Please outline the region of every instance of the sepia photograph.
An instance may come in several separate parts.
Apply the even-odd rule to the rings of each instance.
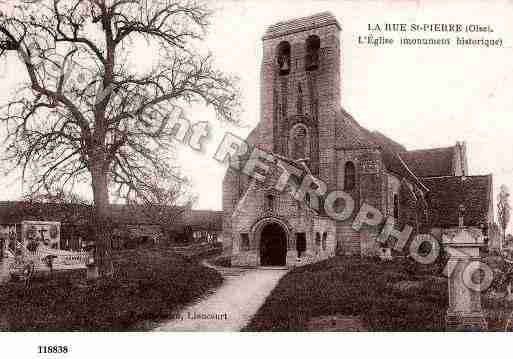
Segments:
[[[0,341],[16,333],[121,333],[172,340],[184,332],[298,332],[286,342],[294,347],[312,331],[335,340],[348,340],[347,332],[467,332],[480,333],[513,331],[513,231],[510,220],[510,189],[513,185],[513,155],[511,143],[513,103],[513,1],[466,1],[454,2],[414,0],[353,1],[139,0],[0,0],[0,332]],[[36,342],[30,350],[34,357],[70,357],[72,345],[61,339]]]

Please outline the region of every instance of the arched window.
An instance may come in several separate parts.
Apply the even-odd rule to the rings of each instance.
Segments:
[[[393,196],[393,217],[396,219],[398,219],[399,215],[399,205],[398,196],[399,195],[395,194]]]
[[[282,41],[278,46],[277,51],[277,61],[280,75],[285,75],[289,74],[290,70],[291,62],[291,48],[290,44],[286,41]]]
[[[316,35],[312,35],[307,38],[306,43],[305,67],[306,71],[311,71],[317,69],[319,65],[320,38]]]
[[[348,162],[345,164],[344,171],[344,190],[349,191],[353,190],[355,186],[356,182],[356,173],[355,166],[353,162]]]
[[[326,250],[327,246],[327,232],[323,232],[322,239],[322,249],[323,251]]]

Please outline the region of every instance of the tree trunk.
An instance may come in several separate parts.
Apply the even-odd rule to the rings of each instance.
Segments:
[[[107,176],[101,165],[91,170],[94,205],[94,213],[93,224],[95,245],[94,258],[94,262],[97,269],[95,275],[102,277],[113,275],[113,268],[111,254],[110,237],[109,200]]]
[[[506,227],[501,225],[502,233],[502,238],[503,239],[499,240],[499,251],[502,255],[503,251],[503,246],[505,241],[506,235]]]

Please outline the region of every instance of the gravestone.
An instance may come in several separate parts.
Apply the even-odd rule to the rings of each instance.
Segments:
[[[481,293],[479,290],[479,284],[474,282],[472,276],[480,265],[480,248],[485,245],[483,236],[468,229],[460,226],[457,230],[443,235],[443,241],[444,247],[450,256],[447,264],[448,276],[448,295],[449,303],[446,315],[446,329],[452,331],[479,331],[487,329],[487,324],[481,306]]]

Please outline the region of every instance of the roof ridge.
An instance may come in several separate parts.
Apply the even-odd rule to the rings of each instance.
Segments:
[[[459,178],[464,177],[468,178],[483,177],[491,177],[494,175],[491,173],[487,174],[483,174],[469,175],[453,175],[439,176],[423,177],[423,179],[428,180],[432,179],[447,178]]]
[[[298,23],[310,20],[320,19],[324,19],[329,18],[327,19],[338,21],[331,11],[324,11],[315,13],[305,16],[301,16],[293,18],[283,19],[285,20],[278,21],[268,26],[267,30],[268,32],[272,31],[276,28],[281,26],[295,24],[293,23]]]
[[[310,18],[314,18],[324,16],[334,16],[330,11],[326,10],[326,11],[317,12],[309,15],[304,16],[300,16],[292,18],[288,18],[288,19],[276,22],[270,25],[270,26],[286,24],[293,22],[299,21],[300,20],[304,20]]]
[[[274,38],[300,32],[332,25],[336,26],[338,30],[342,30],[340,24],[335,16],[331,12],[327,11],[306,16],[280,21],[268,26],[262,40]]]
[[[359,138],[361,143],[353,147],[358,148],[376,148],[380,146],[373,137],[372,132],[368,129],[363,126],[346,110],[342,107],[340,107],[340,111],[337,112],[336,121],[336,125],[340,123],[342,125],[350,126],[353,131],[361,132],[354,135],[353,139]]]
[[[446,175],[444,176],[435,176],[423,177],[423,179],[428,180],[432,179],[447,178],[458,177],[460,176]]]
[[[417,149],[404,151],[401,153],[408,153],[426,151],[431,151],[444,150],[453,149],[457,146],[455,144],[454,146],[438,147],[431,148]]]

